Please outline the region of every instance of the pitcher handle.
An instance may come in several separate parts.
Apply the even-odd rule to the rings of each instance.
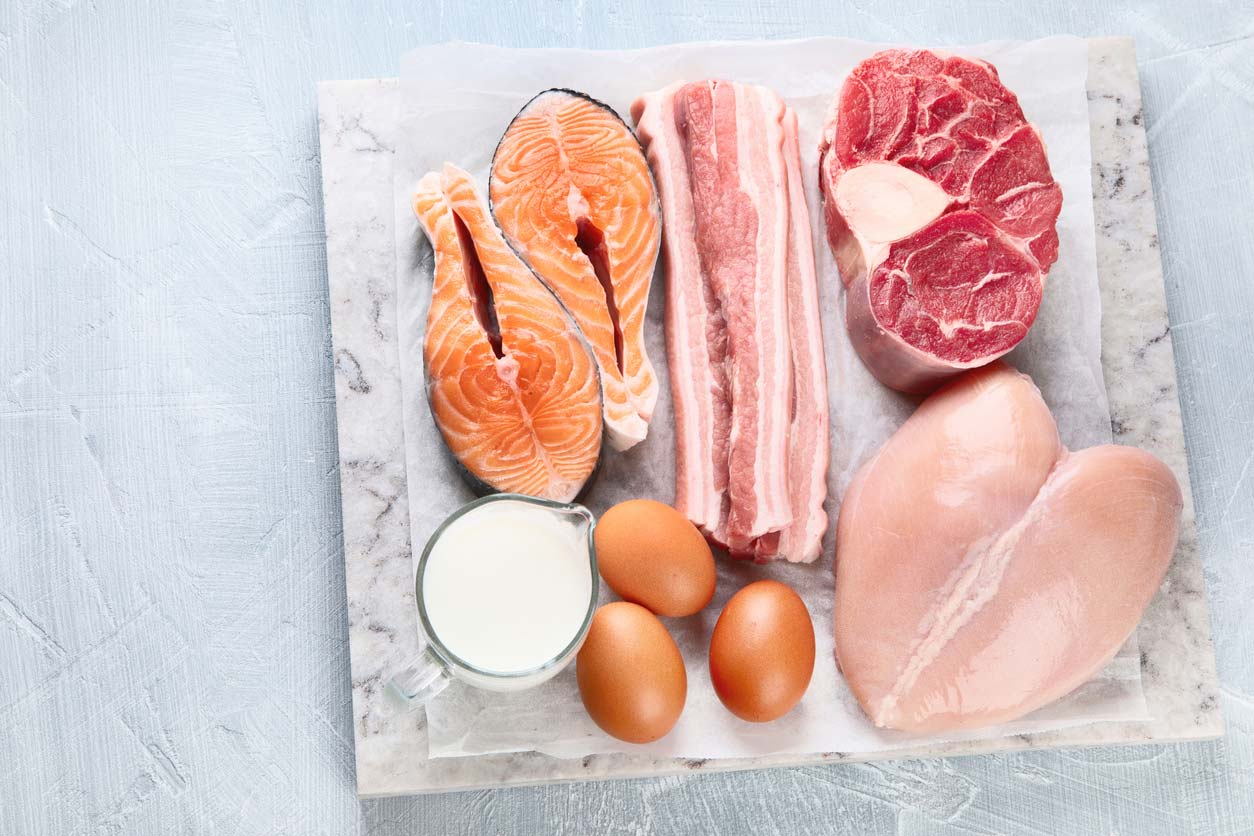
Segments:
[[[385,687],[385,693],[390,703],[400,711],[411,711],[428,702],[446,688],[452,680],[446,666],[427,646],[420,654],[390,677]]]

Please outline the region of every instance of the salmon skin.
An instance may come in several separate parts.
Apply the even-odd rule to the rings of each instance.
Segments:
[[[412,199],[413,208],[434,250],[434,281],[424,340],[424,372],[432,416],[447,446],[477,493],[514,492],[561,501],[574,500],[596,473],[603,439],[602,398],[595,357],[568,312],[504,241],[470,175],[447,163],[440,172],[430,172],[419,181]]]
[[[613,448],[624,451],[644,439],[656,403],[658,384],[644,344],[646,306],[661,239],[661,218],[656,188],[643,152],[633,132],[610,107],[581,93],[553,88],[536,95],[512,120],[495,150],[489,183],[491,210],[510,245],[560,299],[573,316],[596,355],[603,385],[605,426]]]

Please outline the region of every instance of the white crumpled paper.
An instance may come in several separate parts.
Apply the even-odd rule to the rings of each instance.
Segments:
[[[818,135],[831,101],[849,69],[884,45],[828,38],[797,41],[678,45],[633,51],[523,50],[459,43],[417,49],[404,56],[394,171],[400,344],[411,529],[415,558],[434,527],[471,495],[450,463],[428,410],[422,373],[422,340],[431,279],[432,253],[410,210],[410,193],[421,175],[448,160],[474,173],[484,189],[493,149],[513,115],[535,93],[554,86],[582,90],[626,115],[635,96],[680,79],[719,77],[771,86],[797,111],[821,294],[831,410],[831,461],[827,509],[832,521],[821,560],[808,566],[779,563],[761,567],[720,559],[717,596],[704,613],[665,621],[687,660],[688,698],[683,715],[671,734],[645,747],[620,742],[601,733],[582,709],[572,667],[538,689],[513,695],[486,693],[456,683],[427,707],[430,757],[533,750],[563,757],[641,749],[655,755],[700,758],[739,757],[773,753],[860,752],[919,744],[921,739],[876,729],[865,719],[834,665],[832,537],[840,497],[859,465],[907,418],[916,402],[878,384],[860,363],[845,334],[841,285],[822,229],[816,171]],[[1052,168],[1066,198],[1059,221],[1060,259],[1051,270],[1039,317],[1025,342],[1008,358],[1036,380],[1058,421],[1063,439],[1073,449],[1110,441],[1110,425],[1100,362],[1100,313],[1091,194],[1089,116],[1086,97],[1087,45],[1081,38],[1060,37],[1025,43],[993,43],[954,51],[990,60],[1044,134]],[[802,704],[779,721],[758,725],[740,722],[721,706],[711,686],[707,664],[708,638],[724,602],[747,582],[764,577],[778,578],[801,593],[814,620],[818,662]],[[673,431],[662,323],[664,283],[659,272],[650,300],[648,342],[662,390],[647,440],[625,454],[609,452],[598,481],[585,501],[595,513],[629,497],[673,498]],[[1104,720],[1145,718],[1136,652],[1130,645],[1098,678],[1066,698],[1016,723],[965,734],[964,738],[994,737]]]

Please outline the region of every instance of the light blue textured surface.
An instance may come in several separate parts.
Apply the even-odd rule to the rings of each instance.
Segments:
[[[1209,4],[1106,2],[1053,9],[1033,2],[668,3],[664,10],[588,2],[571,6],[539,0],[498,8],[392,0],[313,11],[295,0],[186,3],[162,8],[92,2],[6,0],[0,8],[0,661],[0,834],[664,832],[789,833],[1240,833],[1254,830],[1254,366],[1254,6],[1248,1]],[[518,45],[628,47],[683,40],[828,34],[939,44],[1061,32],[1136,36],[1193,485],[1208,576],[1228,735],[1219,743],[1055,752],[520,789],[358,804],[354,789],[332,382],[313,85],[317,79],[392,76],[399,53],[415,44],[459,38]]]

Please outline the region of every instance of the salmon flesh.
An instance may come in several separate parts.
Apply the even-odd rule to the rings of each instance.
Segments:
[[[611,108],[578,92],[554,89],[537,94],[512,120],[494,153],[489,189],[492,211],[509,244],[560,299],[573,316],[595,353],[603,384],[605,425],[611,445],[623,451],[644,439],[656,403],[658,386],[644,341],[646,307],[662,233],[658,197],[644,154],[632,131]]]
[[[573,500],[596,472],[603,438],[602,399],[595,357],[565,308],[504,241],[470,175],[447,163],[442,171],[429,173],[418,182],[412,206],[434,250],[434,282],[424,341],[425,376],[431,412],[445,442],[478,493],[514,492],[561,501]]]

